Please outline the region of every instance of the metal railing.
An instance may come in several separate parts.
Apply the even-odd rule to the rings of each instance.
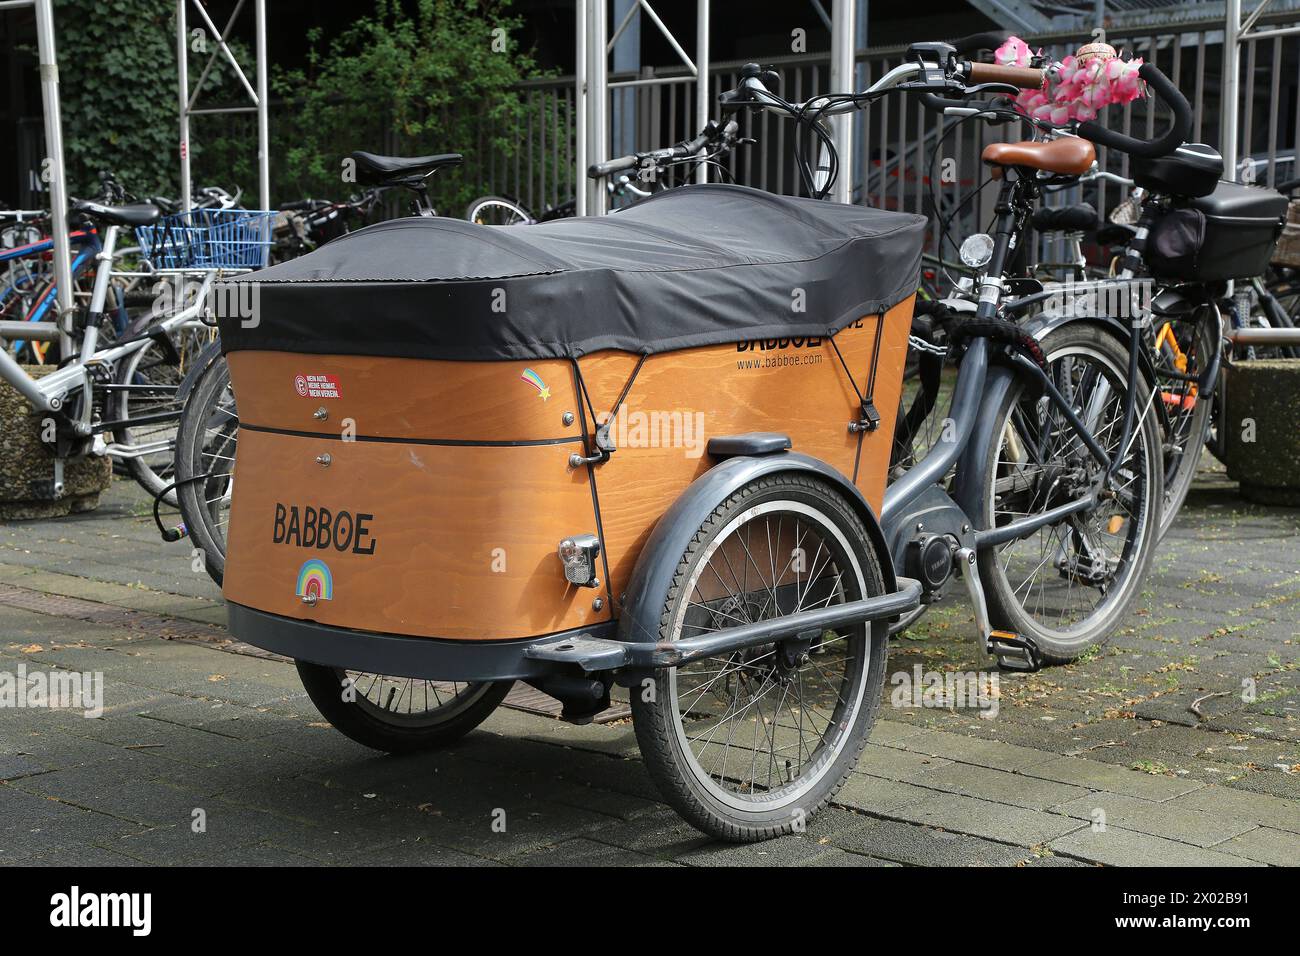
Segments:
[[[974,199],[969,198],[988,178],[979,158],[986,144],[1021,135],[1014,125],[992,128],[978,121],[957,124],[924,110],[914,98],[901,96],[884,99],[855,115],[854,202],[935,216],[932,186],[940,213],[951,216],[964,201],[954,231],[973,228],[991,217],[991,189]],[[1242,52],[1240,153],[1250,161],[1241,178],[1269,185],[1296,177],[1297,132],[1300,128],[1300,35],[1245,41]],[[537,209],[573,197],[573,77],[560,77],[522,85],[531,116],[555,116],[557,123],[529,125],[519,132],[524,148],[479,172],[484,191],[508,193]],[[1155,62],[1187,96],[1194,109],[1193,140],[1219,146],[1223,21],[1202,19],[1134,32],[1111,31],[1106,39],[1119,50]],[[693,135],[702,124],[693,99],[693,78],[680,68],[657,73],[646,68],[638,76],[656,80],[652,86],[611,88],[611,107],[622,111],[626,126],[634,130],[633,149],[651,149]],[[801,191],[791,158],[793,126],[767,113],[744,117],[744,133],[759,142],[733,156],[728,168],[738,182],[789,195]],[[781,93],[789,99],[800,100],[829,89],[829,54],[808,54],[763,59],[781,75]],[[1145,100],[1106,111],[1102,121],[1135,136],[1153,135],[1163,121]],[[904,46],[861,51],[856,59],[859,88],[900,62]],[[1092,201],[1103,214],[1123,198],[1123,189],[1104,182],[1060,195],[1056,202]],[[1089,36],[1070,33],[1025,38],[1057,59],[1076,49]],[[740,62],[714,62],[709,81],[715,96],[736,84]],[[1127,155],[1099,148],[1101,167],[1127,176],[1129,163]],[[1261,22],[1286,26],[1300,21],[1294,11],[1262,16]],[[930,237],[930,251],[939,253],[938,230]],[[633,74],[610,74],[611,85]]]

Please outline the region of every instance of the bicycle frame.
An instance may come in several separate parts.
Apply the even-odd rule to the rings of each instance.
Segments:
[[[69,395],[80,393],[82,398],[79,417],[68,420],[75,435],[86,438],[108,429],[113,423],[101,423],[97,428],[92,421],[93,369],[108,366],[146,347],[151,337],[142,337],[98,351],[98,317],[102,315],[111,279],[115,275],[135,275],[135,273],[114,273],[111,268],[119,227],[110,225],[105,231],[103,244],[94,256],[99,265],[88,311],[88,319],[76,358],[56,371],[39,379],[31,377],[6,350],[0,350],[0,377],[22,394],[38,413],[62,413]],[[153,333],[168,333],[198,320],[215,276],[212,271],[202,271],[202,280],[192,303],[164,318],[154,328]],[[121,458],[153,453],[121,446],[106,446],[104,452]],[[151,273],[160,276],[193,274],[189,269]]]
[[[984,442],[997,441],[993,411],[1017,375],[1034,380],[1088,453],[1097,460],[1109,483],[1117,465],[1127,456],[1136,412],[1137,390],[1130,388],[1125,393],[1125,430],[1115,459],[1111,460],[1088,426],[1042,369],[1035,362],[1013,352],[1006,363],[992,367],[995,345],[985,337],[973,338],[961,363],[949,410],[951,440],[936,443],[917,464],[886,489],[880,520],[900,570],[905,544],[920,530],[952,532],[963,545],[978,551],[1022,538],[1096,505],[1102,486],[1040,514],[1019,519],[1003,526],[975,531],[973,518],[983,506],[981,465]],[[1024,180],[1004,181],[999,198],[994,252],[981,283],[977,321],[995,321],[1005,290],[1001,276],[1011,255]],[[953,465],[957,466],[952,498],[938,485]]]

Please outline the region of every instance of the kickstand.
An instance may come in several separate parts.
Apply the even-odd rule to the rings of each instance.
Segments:
[[[996,657],[1000,670],[1032,672],[1041,669],[1041,660],[1034,642],[1010,632],[993,629],[990,622],[981,580],[979,574],[976,554],[973,548],[964,547],[957,550],[956,569],[966,584],[969,596],[975,612],[976,622],[985,651]]]

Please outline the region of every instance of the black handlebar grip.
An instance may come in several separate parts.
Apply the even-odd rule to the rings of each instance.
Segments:
[[[1104,127],[1094,121],[1085,121],[1079,125],[1077,134],[1095,143],[1114,148],[1132,155],[1147,158],[1157,158],[1171,153],[1186,141],[1191,131],[1193,119],[1192,109],[1188,101],[1172,82],[1152,63],[1146,63],[1139,69],[1139,75],[1151,88],[1159,99],[1171,108],[1174,114],[1172,126],[1163,136],[1153,140],[1143,140],[1134,138]]]
[[[710,138],[707,133],[702,133],[691,141],[683,142],[673,149],[674,153],[680,156],[689,156],[697,154],[708,145]]]
[[[629,155],[602,162],[592,164],[587,171],[588,178],[597,179],[635,167],[637,163],[637,157],[633,155]]]
[[[996,50],[1014,34],[1008,31],[986,31],[955,40],[949,41],[959,55],[973,53],[983,50]]]

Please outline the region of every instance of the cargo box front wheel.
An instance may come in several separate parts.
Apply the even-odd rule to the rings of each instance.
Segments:
[[[322,715],[337,729],[360,744],[389,753],[404,753],[434,748],[451,743],[479,725],[498,707],[514,682],[455,683],[361,673],[300,661],[295,662],[305,690]]]
[[[801,829],[804,821],[828,802],[856,764],[874,722],[884,678],[888,624],[880,621],[809,633],[660,670],[631,688],[635,730],[647,767],[667,800],[695,826],[713,836],[734,841],[760,840]],[[752,481],[719,505],[694,535],[663,598],[659,642],[674,642],[738,626],[881,595],[885,588],[881,568],[862,521],[845,499],[826,483],[810,476],[782,473]]]

